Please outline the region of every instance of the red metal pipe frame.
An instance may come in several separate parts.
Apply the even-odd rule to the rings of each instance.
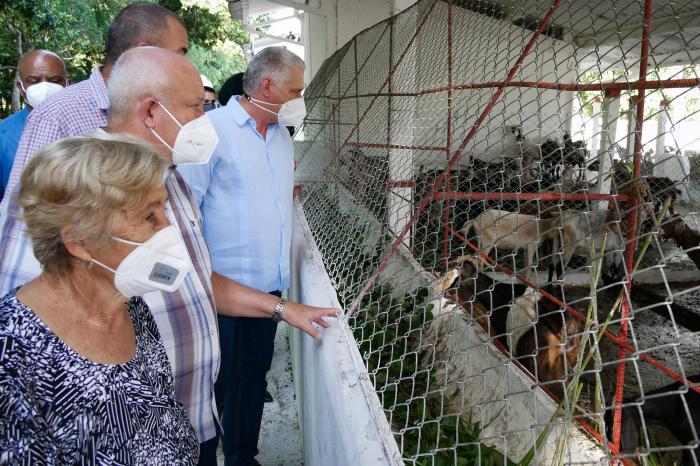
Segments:
[[[341,97],[335,98],[333,99],[344,100],[348,92],[352,86],[354,81],[357,81],[360,72],[362,71],[382,39],[384,35],[390,28],[392,24],[393,18],[389,18],[386,27],[368,55],[363,63],[353,81],[348,86]],[[300,155],[299,160],[300,162],[304,158],[313,145],[314,144],[308,144],[306,150]],[[333,109],[329,118],[332,120],[333,117],[336,113],[339,106],[337,104]],[[320,130],[310,142],[314,143],[321,133]],[[314,103],[309,110],[313,109],[316,103]],[[356,98],[360,96],[348,96],[348,98],[352,97]],[[360,125],[357,121],[353,126]],[[345,142],[349,141],[350,137],[348,137]],[[329,76],[329,81],[333,77]],[[338,89],[340,90],[340,81]],[[341,78],[339,74],[337,78]],[[304,123],[306,123],[306,119]]]
[[[638,214],[637,210],[638,200],[633,196],[630,203],[631,210],[628,222],[626,256],[627,277],[626,284],[627,292],[624,297],[621,315],[621,322],[620,339],[626,343],[628,337],[630,305],[629,298],[632,288],[632,279],[631,275],[634,265],[634,259],[636,247],[635,237],[638,220]],[[622,407],[624,387],[626,348],[620,347],[618,354],[618,361],[616,380],[615,406],[613,421],[613,444],[619,448],[621,439],[622,419]],[[639,179],[641,172],[641,162],[642,140],[646,88],[642,85],[638,92],[634,149],[634,180]],[[653,0],[645,0],[640,60],[639,83],[645,83],[647,74],[650,46],[649,37],[652,21]]]
[[[410,48],[430,16],[438,0],[433,0],[433,2],[428,10],[425,14],[413,35],[406,45],[402,53],[394,67],[390,69],[388,76],[380,88],[381,90],[390,83],[394,72],[399,66],[410,49]],[[328,161],[322,172],[321,177],[325,176],[335,160],[338,158],[344,146],[348,144],[354,133],[358,130],[361,123],[372,108],[379,96],[377,95],[372,100],[343,143],[332,157]],[[392,17],[389,22],[393,21]]]
[[[396,97],[416,97],[453,90],[465,90],[503,87],[536,88],[552,90],[577,92],[584,91],[598,91],[602,92],[615,91],[626,91],[646,89],[651,90],[655,89],[690,88],[700,85],[700,78],[690,78],[688,79],[676,79],[645,81],[593,83],[560,83],[529,81],[494,81],[482,83],[469,83],[429,88],[414,92],[392,93]],[[330,96],[319,96],[315,98],[325,98],[333,100],[342,100],[353,98],[381,97],[388,95],[381,93],[369,93],[353,96],[336,97]]]
[[[382,149],[403,149],[410,150],[431,151],[447,152],[447,147],[435,146],[418,146],[406,145],[382,143],[369,143],[353,142],[349,142],[344,145],[355,147],[379,148]]]
[[[362,298],[374,284],[378,275],[384,268],[418,217],[431,201],[436,198],[487,198],[504,199],[504,193],[438,193],[436,188],[444,182],[449,183],[449,175],[451,167],[461,156],[463,151],[500,97],[506,87],[541,87],[561,90],[614,90],[639,89],[640,103],[637,108],[637,127],[635,133],[634,178],[640,177],[640,167],[641,143],[645,90],[661,87],[664,81],[646,82],[649,51],[649,31],[651,27],[652,0],[645,0],[643,40],[640,70],[640,80],[635,83],[607,83],[595,85],[573,85],[568,89],[568,85],[554,84],[548,87],[546,83],[537,83],[511,82],[512,78],[536,42],[539,35],[546,27],[561,1],[555,0],[547,13],[504,82],[475,85],[471,88],[497,87],[498,89],[454,155],[448,160],[446,169],[435,182],[429,195],[424,198],[374,272],[349,308],[346,317],[352,315],[359,306]],[[628,273],[626,285],[628,292],[624,299],[621,324],[622,328],[621,335],[617,337],[607,331],[603,335],[620,346],[614,419],[612,448],[613,453],[619,452],[621,428],[621,413],[622,394],[624,387],[624,360],[627,350],[634,352],[634,348],[627,344],[627,335],[629,320],[629,303],[627,297],[631,291],[631,277]],[[635,245],[634,241],[637,221],[637,199],[632,197],[628,199],[632,206],[627,234],[628,240],[626,255],[628,272],[633,268]],[[700,394],[700,386],[692,384],[675,372],[645,354],[640,354],[639,358],[658,368]],[[550,197],[574,199],[577,194],[563,193],[512,193],[513,198],[522,199],[531,194],[533,199],[544,199]],[[699,84],[700,80],[668,80],[665,87],[692,87]],[[557,304],[566,308],[572,315],[585,320],[584,316],[542,290],[543,295]],[[451,109],[451,90],[468,88],[464,86],[454,86],[450,84],[447,89],[428,90],[432,92],[448,91],[448,113]],[[516,277],[528,285],[533,286],[529,281],[486,257],[484,257],[500,269]],[[432,11],[435,1],[399,60],[399,63]],[[600,196],[607,198],[617,197],[622,202],[621,196],[601,195],[592,195],[580,193],[581,200],[590,199]],[[472,243],[466,242],[469,246],[484,256]],[[588,427],[588,430],[601,440],[601,436]],[[448,227],[457,237],[462,236],[452,230],[446,222],[446,232]],[[373,101],[363,115],[363,119],[375,101]],[[382,94],[374,94],[375,100]],[[388,78],[389,81],[393,73],[393,69]]]
[[[497,192],[436,192],[432,198],[436,200],[446,199],[493,200],[563,200],[575,201],[616,200],[620,202],[625,202],[629,199],[629,195],[620,194],[570,193],[545,192],[541,193],[519,193]]]

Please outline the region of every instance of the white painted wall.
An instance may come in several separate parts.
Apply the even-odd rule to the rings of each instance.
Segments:
[[[504,80],[533,33],[510,23],[478,14],[459,7],[453,7],[453,24],[462,26],[454,28],[453,45],[453,84],[479,83]],[[492,159],[502,154],[503,127],[509,125],[521,125],[527,138],[560,136],[560,132],[566,129],[571,93],[531,88],[507,88],[470,144],[466,148],[467,152],[483,159]],[[447,2],[438,2],[426,26],[426,32],[418,36],[417,89],[433,88],[447,85],[447,39],[446,22],[448,7]],[[576,74],[573,57],[574,48],[570,43],[542,36],[515,76],[514,81],[549,81],[574,82]],[[421,96],[414,124],[416,140],[422,145],[432,145],[444,140],[447,123],[447,93],[438,93]],[[496,88],[453,91],[453,115],[452,152],[458,148],[495,92]],[[433,158],[434,164],[440,166],[439,159]],[[459,160],[464,163],[468,160],[466,156]]]
[[[308,466],[355,465],[397,466],[402,464],[401,455],[359,352],[351,331],[343,320],[337,320],[330,329],[322,330],[323,338],[317,341],[293,328],[291,340],[294,376],[302,435],[304,464]],[[302,212],[296,208],[292,248],[292,287],[290,291],[290,300],[316,306],[340,308],[335,291],[327,274]]]
[[[319,12],[305,14],[304,27],[304,35],[306,43],[305,52],[305,59],[307,66],[306,83],[311,82],[323,61],[344,45],[356,35],[365,29],[413,5],[418,0],[323,0],[319,6]]]

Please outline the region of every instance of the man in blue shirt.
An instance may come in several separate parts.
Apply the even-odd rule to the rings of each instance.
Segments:
[[[30,111],[41,103],[49,96],[59,91],[67,85],[67,72],[63,61],[57,54],[44,50],[33,50],[25,55],[20,61],[18,67],[20,80],[16,84],[26,104],[24,108],[0,122],[0,199],[2,198],[6,187],[22,131]]]
[[[243,78],[244,95],[231,98],[226,106],[207,112],[217,131],[219,144],[208,164],[181,167],[181,173],[189,184],[200,207],[203,219],[203,233],[211,253],[213,271],[250,287],[279,296],[282,291],[290,286],[290,258],[293,192],[293,144],[285,125],[299,125],[305,114],[302,94],[305,63],[300,58],[282,47],[267,47],[252,59]],[[226,385],[217,404],[223,404],[223,427],[222,440],[226,466],[256,465],[257,444],[267,383],[265,377],[272,359],[276,322],[266,319],[221,317],[219,321],[221,344],[221,371],[217,385]]]

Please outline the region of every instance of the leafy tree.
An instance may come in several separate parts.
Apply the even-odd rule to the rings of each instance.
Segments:
[[[221,87],[226,80],[232,75],[245,70],[247,65],[240,47],[235,44],[225,44],[208,49],[195,43],[190,46],[188,57],[195,65],[201,74],[203,74],[211,80],[217,90]]]
[[[53,51],[63,57],[66,63],[70,81],[74,83],[86,78],[94,67],[102,63],[107,29],[114,16],[125,6],[135,0],[1,0],[0,5],[0,119],[17,109],[17,94],[14,90],[17,63],[23,54],[35,48],[43,48]],[[232,73],[244,70],[246,65],[241,45],[248,42],[248,35],[240,23],[231,19],[222,0],[205,7],[200,0],[197,5],[178,0],[161,0],[160,3],[175,12],[182,20],[189,32],[192,51],[189,56],[202,73],[207,75],[218,88]],[[13,93],[15,100],[13,109],[12,102]]]
[[[202,74],[206,75],[218,89],[231,75],[245,70],[246,63],[242,45],[250,41],[247,32],[239,21],[232,20],[224,2],[217,3],[208,7],[179,0],[160,0],[159,3],[177,14],[182,20],[190,35],[190,50],[188,56]]]
[[[63,57],[66,63],[70,81],[76,82],[85,78],[93,67],[100,63],[103,53],[107,26],[113,17],[130,0],[4,0],[0,5],[0,117],[11,113],[11,101],[16,73],[16,66],[23,53],[35,48],[43,48],[53,51]]]

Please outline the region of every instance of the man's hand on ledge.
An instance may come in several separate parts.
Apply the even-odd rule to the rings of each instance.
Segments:
[[[340,310],[333,308],[320,308],[292,302],[287,302],[284,309],[283,320],[292,326],[298,328],[316,339],[320,339],[320,332],[311,324],[315,323],[324,328],[330,328],[330,323],[325,320],[324,317],[338,317]]]

